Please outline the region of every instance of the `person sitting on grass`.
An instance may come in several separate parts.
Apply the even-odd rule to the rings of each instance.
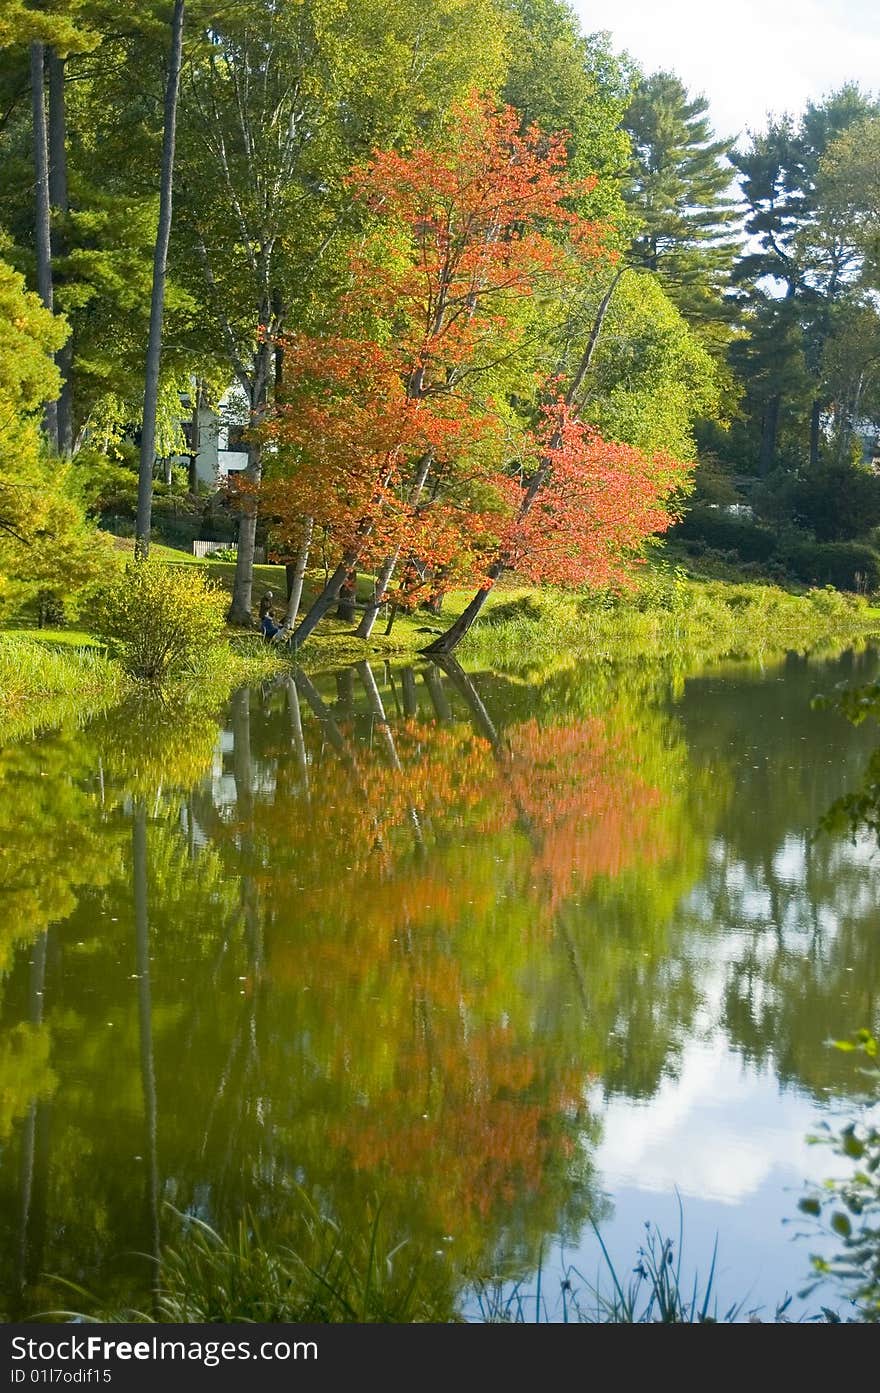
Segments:
[[[275,623],[272,605],[273,595],[272,591],[266,591],[259,604],[260,630],[267,641],[273,641],[281,632],[281,627]]]

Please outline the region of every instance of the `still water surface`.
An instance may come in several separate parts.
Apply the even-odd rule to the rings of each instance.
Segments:
[[[810,706],[813,693],[875,675],[874,654],[822,662],[793,657],[767,667],[728,665],[687,677],[589,668],[530,678],[368,665],[237,693],[222,721],[171,708],[128,710],[0,750],[0,1309],[7,1317],[71,1303],[44,1275],[64,1276],[113,1304],[148,1301],[150,1254],[176,1229],[175,1208],[230,1231],[248,1206],[281,1236],[299,1185],[345,1228],[381,1196],[386,1222],[442,1266],[533,1279],[539,1253],[552,1316],[561,1265],[595,1277],[594,1216],[621,1270],[628,1270],[647,1219],[677,1231],[679,1195],[685,1220],[685,1270],[707,1270],[718,1234],[720,1295],[769,1308],[805,1281],[810,1246],[791,1226],[803,1180],[833,1171],[833,1158],[804,1137],[859,1089],[855,1066],[825,1042],[877,1019],[880,960],[877,907],[878,859],[870,841],[814,835],[820,816],[858,777],[876,736]]]

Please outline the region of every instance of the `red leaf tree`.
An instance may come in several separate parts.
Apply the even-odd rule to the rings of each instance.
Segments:
[[[601,256],[600,229],[577,216],[571,204],[593,184],[568,180],[564,137],[548,137],[536,127],[522,133],[517,113],[474,98],[455,112],[455,130],[439,149],[418,148],[407,155],[382,151],[350,177],[353,196],[372,214],[372,231],[350,259],[351,286],[325,336],[295,336],[285,345],[285,372],[290,388],[271,428],[287,464],[286,477],[268,486],[266,502],[286,536],[295,534],[294,518],[312,517],[334,541],[339,565],[294,635],[300,644],[335,601],[346,575],[357,565],[376,564],[378,601],[401,554],[413,551],[436,569],[498,541],[510,500],[499,475],[512,451],[509,415],[485,397],[482,384],[497,362],[515,358],[526,334],[517,307],[548,279],[559,279],[564,261],[561,230],[582,257]]]
[[[556,375],[530,376],[524,408],[538,419],[530,432],[521,413],[492,400],[485,387],[500,363],[529,362],[527,318],[521,310],[541,286],[559,287],[574,265],[608,260],[598,227],[575,212],[577,198],[593,185],[567,179],[564,136],[548,137],[535,127],[522,134],[516,112],[475,99],[459,110],[457,130],[440,149],[378,153],[351,177],[352,194],[372,212],[371,230],[350,260],[350,285],[325,336],[294,336],[284,349],[289,395],[271,425],[286,469],[266,489],[266,505],[288,540],[296,535],[298,518],[312,520],[338,565],[293,636],[301,645],[337,598],[345,580],[357,566],[376,568],[375,594],[358,631],[366,638],[401,554],[419,559],[418,574],[432,574],[435,587],[477,582],[479,590],[459,620],[428,651],[451,652],[475,620],[499,576],[512,569],[537,582],[605,584],[616,580],[646,537],[668,525],[667,498],[686,480],[687,466],[606,441],[578,419],[579,403],[611,290],[565,391]]]

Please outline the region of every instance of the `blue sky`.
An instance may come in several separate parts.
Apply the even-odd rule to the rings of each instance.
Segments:
[[[569,0],[587,32],[609,30],[615,50],[627,50],[646,72],[665,69],[677,72],[692,93],[702,92],[708,99],[716,134],[730,136],[765,125],[767,113],[799,112],[810,99],[817,100],[850,78],[872,93],[880,90],[880,0],[735,0],[618,0]]]

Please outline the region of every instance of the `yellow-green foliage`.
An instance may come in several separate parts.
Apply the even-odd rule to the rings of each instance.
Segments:
[[[714,417],[719,408],[719,387],[715,364],[700,341],[655,278],[630,271],[621,276],[610,305],[591,371],[591,386],[584,413],[609,439],[625,441],[649,452],[663,450],[679,459],[693,459],[695,451],[692,430],[695,417]]]
[[[754,657],[787,650],[805,651],[818,645],[843,641],[879,627],[864,601],[825,587],[796,596],[775,586],[691,581],[674,572],[648,571],[637,591],[618,597],[608,594],[541,591],[498,593],[497,600],[461,645],[462,659],[499,666],[529,669],[555,653],[586,659],[625,663],[674,658],[711,661],[726,657]]]
[[[50,1096],[58,1082],[49,1064],[50,1036],[45,1026],[35,1026],[25,1022],[11,1028],[0,1044],[0,1142],[9,1138],[15,1122],[24,1115],[35,1101]]]
[[[127,673],[140,680],[159,682],[199,663],[222,644],[227,597],[199,570],[170,567],[153,558],[141,561],[131,560],[100,597],[96,606],[95,631],[110,643]]]
[[[40,441],[39,414],[45,401],[57,396],[60,383],[52,354],[64,341],[67,327],[42,307],[37,296],[25,291],[23,278],[0,259],[0,615],[13,613],[42,590],[51,592],[75,611],[88,595],[89,588],[115,565],[110,541],[87,522],[72,485],[70,468],[45,458]]]
[[[84,718],[121,699],[127,685],[120,668],[100,652],[79,648],[57,649],[29,637],[0,636],[0,733],[4,744],[31,735],[45,726],[57,725],[65,720]]]

